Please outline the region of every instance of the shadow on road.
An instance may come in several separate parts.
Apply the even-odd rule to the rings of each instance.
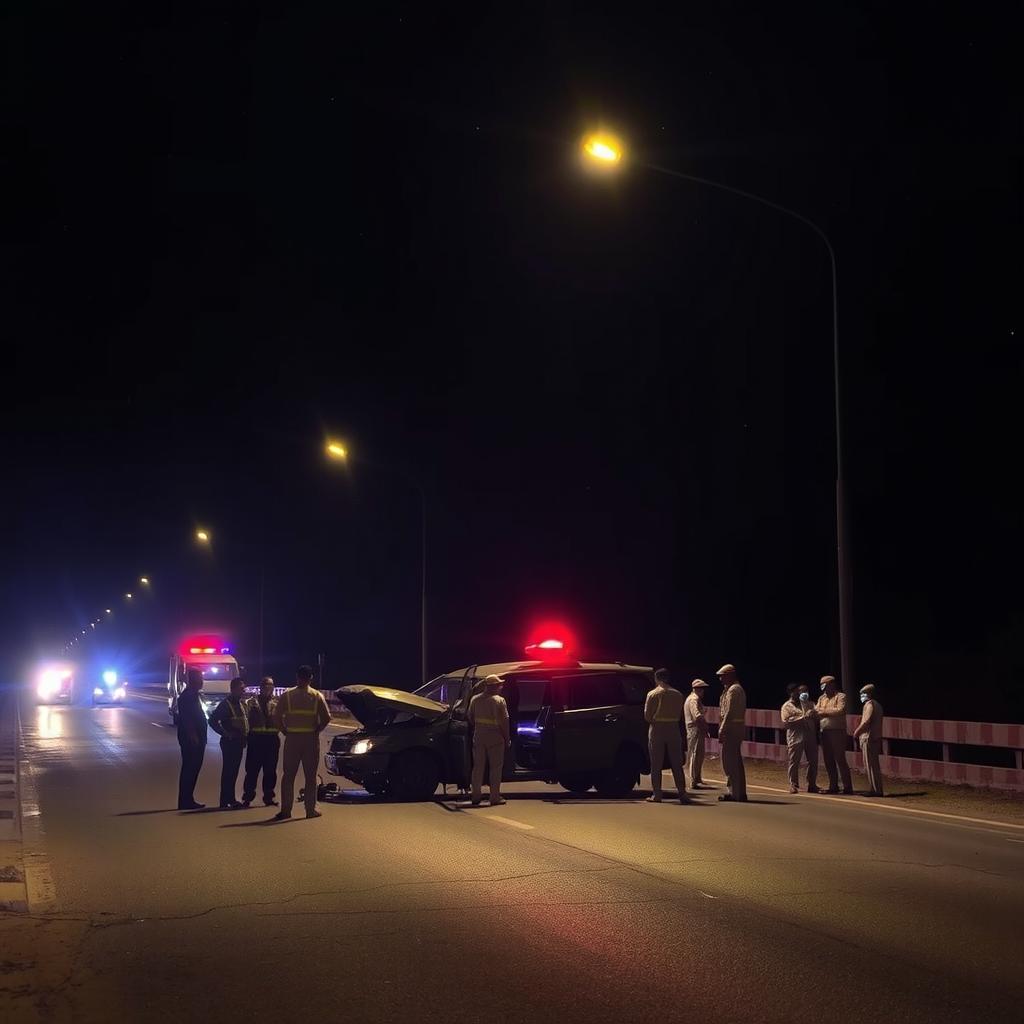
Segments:
[[[123,812],[119,812],[113,816],[139,816],[159,814],[169,813],[179,810],[175,807],[173,808],[169,808]]]

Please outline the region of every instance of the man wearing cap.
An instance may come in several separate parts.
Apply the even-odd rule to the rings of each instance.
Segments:
[[[651,770],[652,796],[646,799],[650,802],[662,802],[662,774],[665,758],[668,757],[680,803],[688,803],[682,765],[682,744],[681,723],[683,716],[684,699],[680,691],[671,686],[669,672],[663,668],[655,672],[655,687],[647,694],[644,711],[645,719],[649,727],[648,738]]]
[[[807,758],[807,793],[817,793],[816,778],[818,759],[817,712],[810,700],[809,688],[802,684],[791,684],[788,688],[789,699],[781,706],[781,719],[786,728],[788,764],[789,791],[794,794],[799,791],[799,768],[802,759]]]
[[[880,703],[875,697],[875,685],[868,684],[860,689],[860,699],[863,707],[861,720],[854,732],[854,739],[859,742],[870,788],[870,796],[883,797],[883,783],[880,765],[880,757],[882,746],[883,709]]]
[[[840,778],[842,782],[842,792],[847,795],[853,793],[852,781],[846,756],[847,726],[846,721],[847,703],[845,693],[837,687],[835,677],[827,675],[820,679],[821,695],[817,701],[816,708],[821,727],[821,750],[829,780],[829,788],[825,791],[830,794],[838,794]]]
[[[708,684],[700,678],[692,680],[691,691],[684,703],[684,718],[687,740],[686,771],[690,790],[703,786],[702,769],[705,752],[705,743],[707,732],[707,724],[703,700]]]
[[[472,747],[473,759],[471,780],[472,788],[472,805],[477,807],[481,803],[485,762],[489,767],[489,796],[491,806],[505,804],[500,791],[505,753],[510,744],[509,714],[505,700],[499,692],[504,680],[499,675],[489,675],[484,679],[483,691],[472,697],[469,705],[468,716],[472,732]]]
[[[728,793],[718,796],[720,802],[747,802],[745,770],[742,758],[741,747],[745,733],[746,695],[738,679],[735,666],[726,663],[715,673],[721,681],[723,690],[720,700],[719,742],[721,749],[722,768],[726,778]]]

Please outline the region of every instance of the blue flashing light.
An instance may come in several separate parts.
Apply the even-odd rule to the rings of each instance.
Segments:
[[[114,686],[117,681],[117,671],[109,669],[103,672],[102,676],[104,683],[108,686]]]

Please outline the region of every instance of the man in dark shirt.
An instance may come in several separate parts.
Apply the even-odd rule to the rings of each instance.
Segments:
[[[178,810],[194,810],[201,809],[206,806],[194,800],[194,789],[202,766],[207,740],[207,721],[200,697],[203,678],[199,670],[189,669],[186,678],[186,687],[178,697],[177,705],[178,717],[177,735],[181,752],[182,762],[179,780]]]
[[[248,724],[247,711],[243,702],[244,682],[240,677],[235,677],[230,683],[230,694],[219,703],[210,716],[210,725],[219,736],[223,759],[219,805],[221,809],[238,809],[243,805],[235,799],[237,779],[248,736]]]

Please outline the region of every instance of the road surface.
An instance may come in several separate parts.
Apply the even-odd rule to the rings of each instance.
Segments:
[[[512,786],[506,807],[466,809],[453,799],[413,805],[381,804],[355,792],[345,803],[323,806],[324,817],[267,826],[267,810],[184,813],[175,811],[178,750],[162,704],[135,696],[125,708],[22,706],[22,798],[35,898],[30,916],[4,916],[0,933],[0,1016],[5,1020],[194,1021],[532,1021],[869,1022],[1022,1021],[1024,1012],[1021,946],[1024,905],[1024,829],[898,812],[869,802],[755,791],[748,805],[719,804],[710,790],[692,806],[577,797],[541,784]],[[221,753],[212,741],[196,796],[215,805]]]

